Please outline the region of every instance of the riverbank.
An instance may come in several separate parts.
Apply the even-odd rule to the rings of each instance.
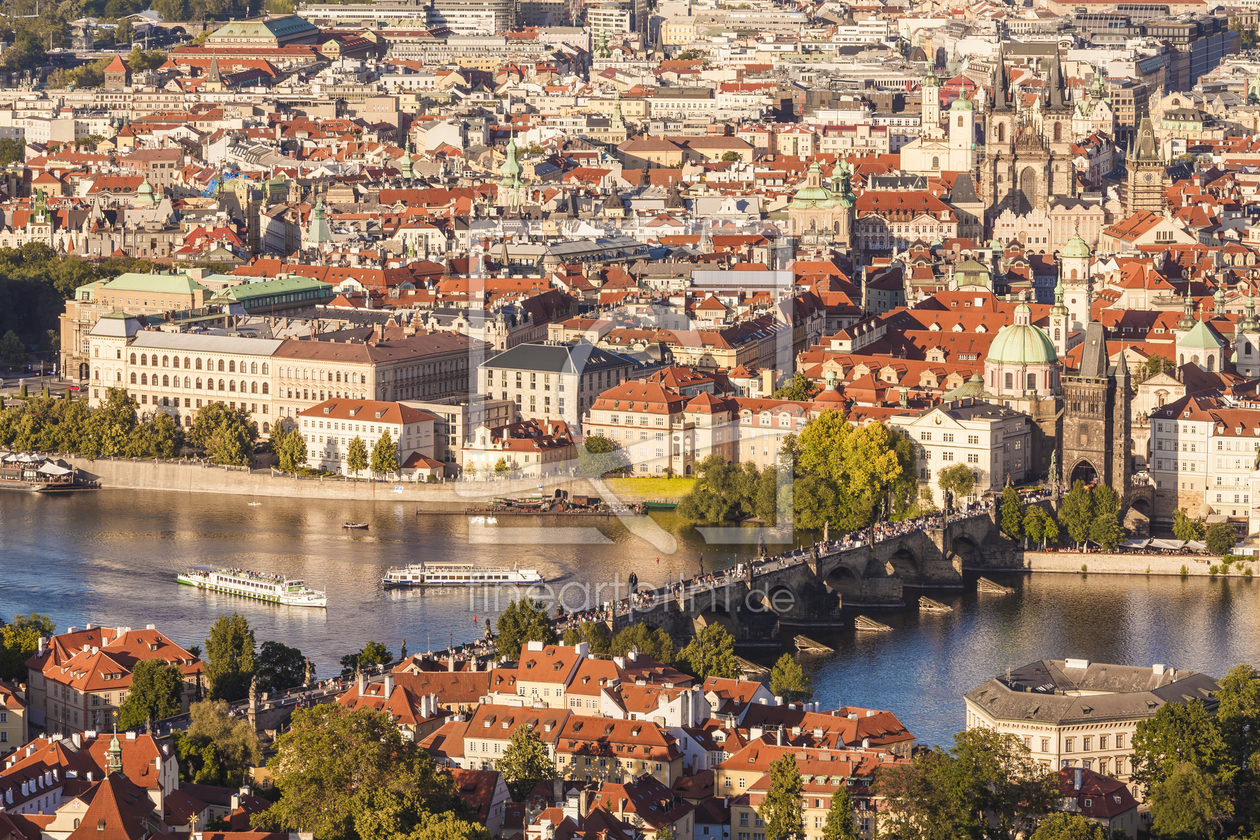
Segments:
[[[967,567],[968,571],[984,572],[1003,571],[1121,575],[1145,575],[1213,577],[1211,570],[1219,564],[1220,558],[1197,555],[1164,555],[1125,553],[1102,553],[1069,551],[1053,552],[1028,551],[1014,554],[1011,565],[999,566]],[[1228,574],[1215,576],[1249,579],[1235,564]],[[1252,564],[1246,563],[1243,568],[1252,568]]]
[[[636,488],[634,483],[640,479],[617,479],[616,487],[600,488],[600,483],[581,478],[553,478],[434,483],[306,478],[278,474],[268,470],[249,470],[238,467],[224,467],[207,463],[117,459],[89,460],[71,456],[66,458],[87,478],[97,481],[102,490],[118,489],[220,494],[280,498],[339,500],[365,502],[404,502],[415,504],[418,510],[437,513],[462,513],[467,505],[484,503],[498,497],[520,497],[563,490],[571,495],[600,496],[612,504],[634,504],[661,499],[660,487],[654,484]],[[679,480],[680,487],[684,492],[691,482]]]

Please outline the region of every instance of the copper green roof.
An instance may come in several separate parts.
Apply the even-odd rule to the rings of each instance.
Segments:
[[[1196,321],[1186,336],[1177,342],[1179,348],[1196,349],[1218,349],[1223,346],[1223,342],[1204,321]]]
[[[206,290],[205,286],[185,274],[155,274],[128,273],[117,276],[103,287],[112,291],[132,291],[159,294],[190,294],[199,289]]]
[[[1015,323],[1002,328],[992,342],[986,360],[989,363],[1024,365],[1053,364],[1057,359],[1057,352],[1048,335],[1038,327],[1029,323]],[[1025,303],[1016,308],[1017,315],[1030,316],[1031,311]]]

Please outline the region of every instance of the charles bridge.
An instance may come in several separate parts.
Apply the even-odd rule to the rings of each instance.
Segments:
[[[741,573],[729,571],[656,589],[646,605],[641,591],[640,603],[633,608],[618,609],[611,622],[614,633],[635,622],[663,628],[679,639],[688,636],[697,628],[720,622],[743,644],[777,641],[780,627],[838,626],[842,607],[903,608],[907,589],[962,589],[964,567],[980,565],[983,553],[1006,550],[998,533],[995,508],[950,519],[946,524],[917,529],[857,543],[854,539],[821,544],[741,566]]]

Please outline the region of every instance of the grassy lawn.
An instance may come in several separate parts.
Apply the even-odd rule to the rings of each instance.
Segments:
[[[653,478],[612,478],[604,480],[608,487],[627,501],[654,500],[678,500],[690,490],[697,478]]]

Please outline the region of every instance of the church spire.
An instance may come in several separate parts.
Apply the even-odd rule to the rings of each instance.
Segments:
[[[1065,110],[1068,106],[1065,97],[1065,85],[1059,53],[1057,49],[1051,65],[1048,84],[1049,97],[1048,106],[1049,110]]]
[[[1004,46],[999,48],[994,84],[994,94],[992,107],[994,111],[1011,111],[1011,102],[1005,65],[1005,51]]]
[[[1195,320],[1193,310],[1193,298],[1188,289],[1183,301],[1183,316],[1178,322],[1178,329],[1186,331],[1192,329],[1195,325]]]

